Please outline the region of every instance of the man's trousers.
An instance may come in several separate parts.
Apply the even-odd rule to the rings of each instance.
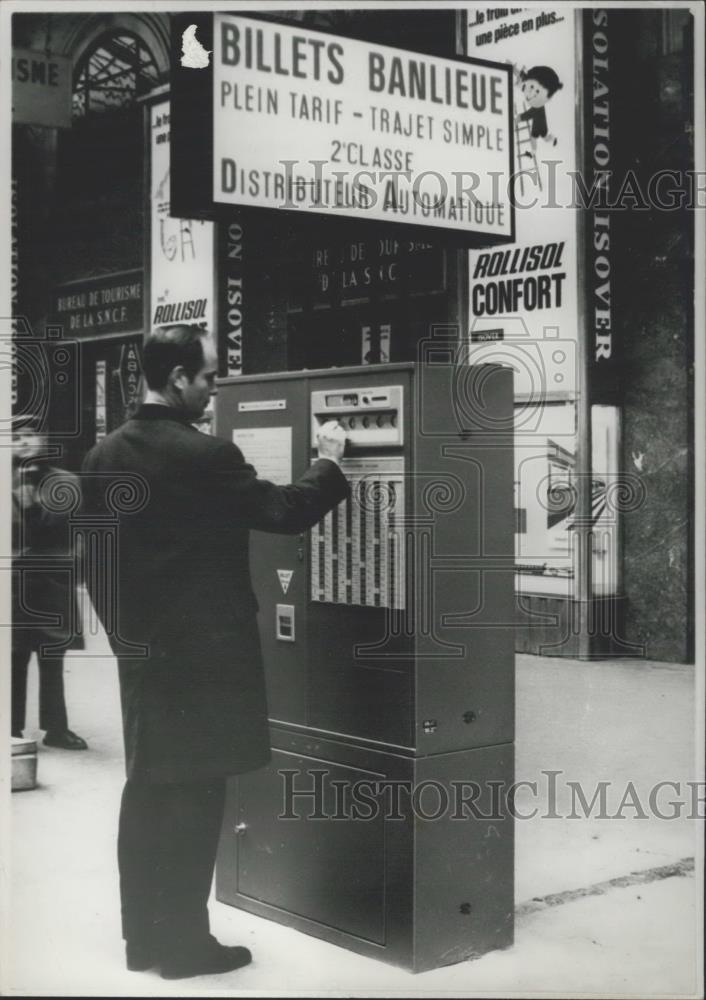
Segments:
[[[129,780],[125,784],[121,805],[118,844],[123,937],[131,943],[153,947],[158,954],[184,953],[198,948],[209,933],[208,903],[224,807],[225,778],[201,782],[160,784]]]
[[[64,732],[68,729],[67,713],[64,692],[63,669],[63,657],[42,657],[38,652],[39,684],[39,716],[40,728],[48,732]],[[28,667],[32,651],[24,646],[12,649],[12,698],[11,723],[12,733],[19,733],[25,728]]]

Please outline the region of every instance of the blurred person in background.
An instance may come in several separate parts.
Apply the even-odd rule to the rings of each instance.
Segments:
[[[79,497],[78,476],[49,464],[48,440],[39,417],[21,414],[13,419],[12,478],[12,689],[11,728],[13,737],[22,737],[25,726],[28,668],[32,654],[36,653],[39,672],[39,725],[45,731],[44,744],[67,750],[86,750],[88,743],[69,728],[64,690],[63,666],[64,654],[68,649],[83,648],[82,636],[77,628],[78,609],[68,510],[59,509],[64,504],[51,502],[54,491],[74,492]]]

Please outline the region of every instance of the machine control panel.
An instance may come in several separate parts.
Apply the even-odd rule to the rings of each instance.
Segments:
[[[403,386],[360,388],[313,391],[311,396],[312,442],[316,440],[316,433],[320,425],[331,419],[337,419],[345,430],[352,447],[383,448],[401,446],[403,442]]]

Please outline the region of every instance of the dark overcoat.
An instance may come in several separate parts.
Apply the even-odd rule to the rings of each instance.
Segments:
[[[77,596],[78,568],[73,557],[70,518],[80,507],[79,478],[72,473],[42,462],[31,468],[21,467],[15,470],[12,500],[12,647],[15,652],[38,653],[49,658],[56,657],[58,665],[67,650],[84,648]],[[32,495],[30,503],[22,500],[25,491]]]
[[[88,588],[118,658],[128,778],[159,782],[186,781],[244,772],[262,766],[269,758],[265,684],[256,617],[258,608],[250,577],[248,546],[250,529],[293,534],[313,526],[350,492],[347,481],[334,461],[316,461],[295,484],[281,487],[260,479],[235,444],[199,432],[176,410],[151,403],[94,447],[85,458],[83,487],[89,511],[117,519],[116,567],[108,545],[98,566],[86,564]],[[112,605],[105,586],[115,574],[118,601]],[[126,655],[127,642],[146,646],[143,655]]]

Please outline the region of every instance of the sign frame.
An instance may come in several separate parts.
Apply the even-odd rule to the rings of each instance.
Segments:
[[[12,97],[12,118],[15,123],[41,127],[70,129],[72,124],[72,92],[73,62],[68,56],[20,47],[13,47],[11,55],[12,69],[11,89]],[[19,70],[15,65],[22,60],[42,62],[48,67],[51,63],[56,67],[58,79],[56,84],[17,77]],[[56,94],[50,93],[55,86]]]
[[[295,228],[313,219],[322,232],[330,225],[332,236],[344,240],[360,234],[361,226],[373,237],[376,232],[402,240],[414,237],[437,241],[448,248],[476,248],[515,242],[516,234],[514,191],[510,191],[507,204],[510,220],[509,234],[504,235],[488,234],[418,222],[398,222],[393,219],[377,219],[309,210],[272,208],[214,201],[212,188],[214,140],[213,62],[203,69],[193,70],[181,66],[181,39],[184,29],[196,23],[199,40],[204,47],[213,52],[214,16],[216,12],[172,16],[171,117],[172,214],[217,221],[235,210],[253,218],[254,225],[261,213],[277,213],[283,227]],[[508,130],[507,154],[510,180],[514,177],[514,116],[511,68],[503,64],[451,51],[442,58],[463,66],[482,66],[508,74],[507,126]],[[285,18],[267,17],[248,11],[242,15],[268,26],[293,27]],[[403,51],[412,55],[440,58],[438,53],[404,46]],[[335,33],[307,25],[302,32],[329,36]],[[372,42],[354,35],[339,35],[342,40]],[[380,47],[394,48],[380,41]]]
[[[50,319],[54,324],[65,328],[65,320],[54,307],[61,291],[70,292],[73,287],[87,292],[93,284],[100,290],[101,285],[117,284],[123,278],[125,284],[135,284],[139,282],[141,290],[139,300],[127,300],[134,303],[135,318],[123,329],[111,329],[109,324],[107,330],[94,329],[64,330],[73,339],[80,342],[121,338],[144,334],[144,305],[146,292],[143,267],[137,267],[102,275],[96,275],[61,283],[53,286],[50,310]],[[99,308],[100,303],[92,303],[80,308],[92,309]]]

